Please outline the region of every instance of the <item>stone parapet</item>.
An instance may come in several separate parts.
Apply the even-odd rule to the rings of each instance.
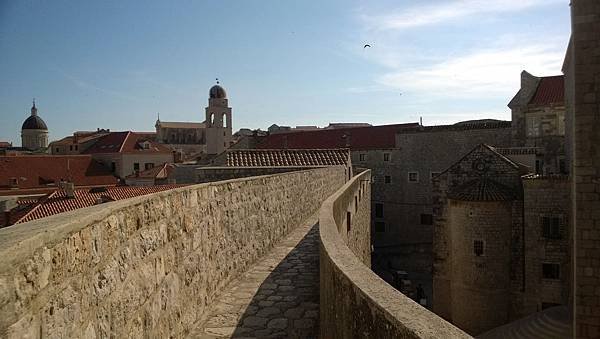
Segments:
[[[114,202],[57,215],[0,230],[0,338],[59,338],[184,337],[193,324],[200,321],[226,284],[241,273],[297,225],[317,211],[322,202],[346,182],[343,167],[331,167],[289,173],[195,185],[131,199]]]
[[[320,338],[471,338],[467,334],[416,303],[389,285],[370,270],[370,243],[365,241],[370,235],[370,171],[364,171],[353,178],[324,202],[319,215],[320,235],[321,239],[320,252]]]

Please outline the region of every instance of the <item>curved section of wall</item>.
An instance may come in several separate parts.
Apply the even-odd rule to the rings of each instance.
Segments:
[[[467,334],[416,303],[389,285],[370,270],[370,171],[365,171],[353,178],[322,204],[319,217],[321,243],[320,253],[320,338],[470,338]]]
[[[346,182],[343,167],[331,167],[283,174],[232,180],[192,186],[92,207],[2,229],[0,235],[0,338],[23,338],[58,337],[65,338],[152,337],[157,338],[182,337],[195,322],[200,320],[221,289],[293,228],[318,210],[324,200]]]

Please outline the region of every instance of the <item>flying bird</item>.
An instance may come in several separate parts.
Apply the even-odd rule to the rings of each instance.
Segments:
[[[363,48],[370,47],[372,46],[368,44],[365,44]]]

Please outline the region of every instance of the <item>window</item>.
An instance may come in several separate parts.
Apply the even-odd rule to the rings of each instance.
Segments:
[[[346,217],[347,225],[347,232],[350,232],[351,228],[351,212],[347,212],[347,219]]]
[[[559,264],[551,263],[543,263],[542,266],[542,274],[544,279],[553,279],[555,280],[560,279],[560,268]]]
[[[420,215],[421,225],[432,225],[433,223],[433,218],[432,214],[422,214]]]
[[[147,170],[148,170],[154,167],[154,164],[152,163],[145,163],[144,167],[146,171]]]
[[[56,153],[59,153],[59,148],[56,148]]]
[[[541,160],[536,160],[535,163],[535,170],[536,174],[543,174],[543,161]]]
[[[384,211],[383,207],[384,207],[382,203],[375,203],[375,217],[379,218],[383,218],[384,216]]]
[[[78,145],[74,145],[74,148],[77,152],[78,148]]]
[[[9,178],[9,184],[10,186],[14,186],[18,185],[18,178],[14,177],[10,177],[12,178]]]
[[[559,170],[560,174],[565,174],[569,173],[567,171],[566,162],[564,158],[560,158],[562,159],[559,159]]]
[[[535,116],[531,116],[526,118],[527,134],[527,136],[532,137],[536,137],[540,136],[540,118]]]
[[[375,232],[378,233],[384,233],[386,231],[385,226],[385,222],[377,221],[379,222],[375,222]]]
[[[228,128],[229,126],[229,119],[227,115],[225,114],[222,115],[223,126],[224,128]],[[225,137],[225,134],[224,135]]]
[[[134,163],[133,168],[134,166],[134,171],[137,171],[135,172],[139,171],[140,167],[140,164],[138,163]]]
[[[115,162],[111,162],[111,170],[112,172],[116,172],[116,164]]]
[[[385,176],[384,178],[384,182],[387,184],[391,183],[391,176]]]
[[[358,196],[354,196],[355,212],[355,213],[358,212]]]
[[[74,150],[73,149],[73,145],[70,145],[69,148],[70,151]]]
[[[560,224],[560,217],[554,216],[542,216],[541,220],[542,222],[542,233],[545,238],[554,239],[561,239]]]
[[[419,176],[418,172],[408,172],[408,181],[411,182],[418,182],[419,180]]]
[[[482,256],[484,253],[484,241],[482,240],[474,240],[473,245],[473,250],[475,255],[478,256]]]
[[[384,153],[383,156],[383,160],[386,161],[390,161],[390,153]]]
[[[430,180],[433,181],[433,178],[439,175],[440,174],[442,173],[440,172],[430,172]]]
[[[366,155],[364,154],[359,154],[359,161],[364,162],[366,157]]]

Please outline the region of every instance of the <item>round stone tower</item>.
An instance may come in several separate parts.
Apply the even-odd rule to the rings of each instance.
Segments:
[[[49,147],[48,146],[48,129],[46,124],[41,117],[39,117],[37,113],[37,109],[34,100],[31,110],[31,115],[23,122],[22,127],[21,133],[22,143],[22,147],[26,148],[30,150],[37,150]]]
[[[477,335],[485,331],[504,324],[508,321],[510,301],[510,247],[512,218],[513,194],[509,188],[488,178],[477,178],[460,186],[449,195],[449,227],[451,235],[450,248],[452,255],[451,271],[452,323],[473,335]]]

